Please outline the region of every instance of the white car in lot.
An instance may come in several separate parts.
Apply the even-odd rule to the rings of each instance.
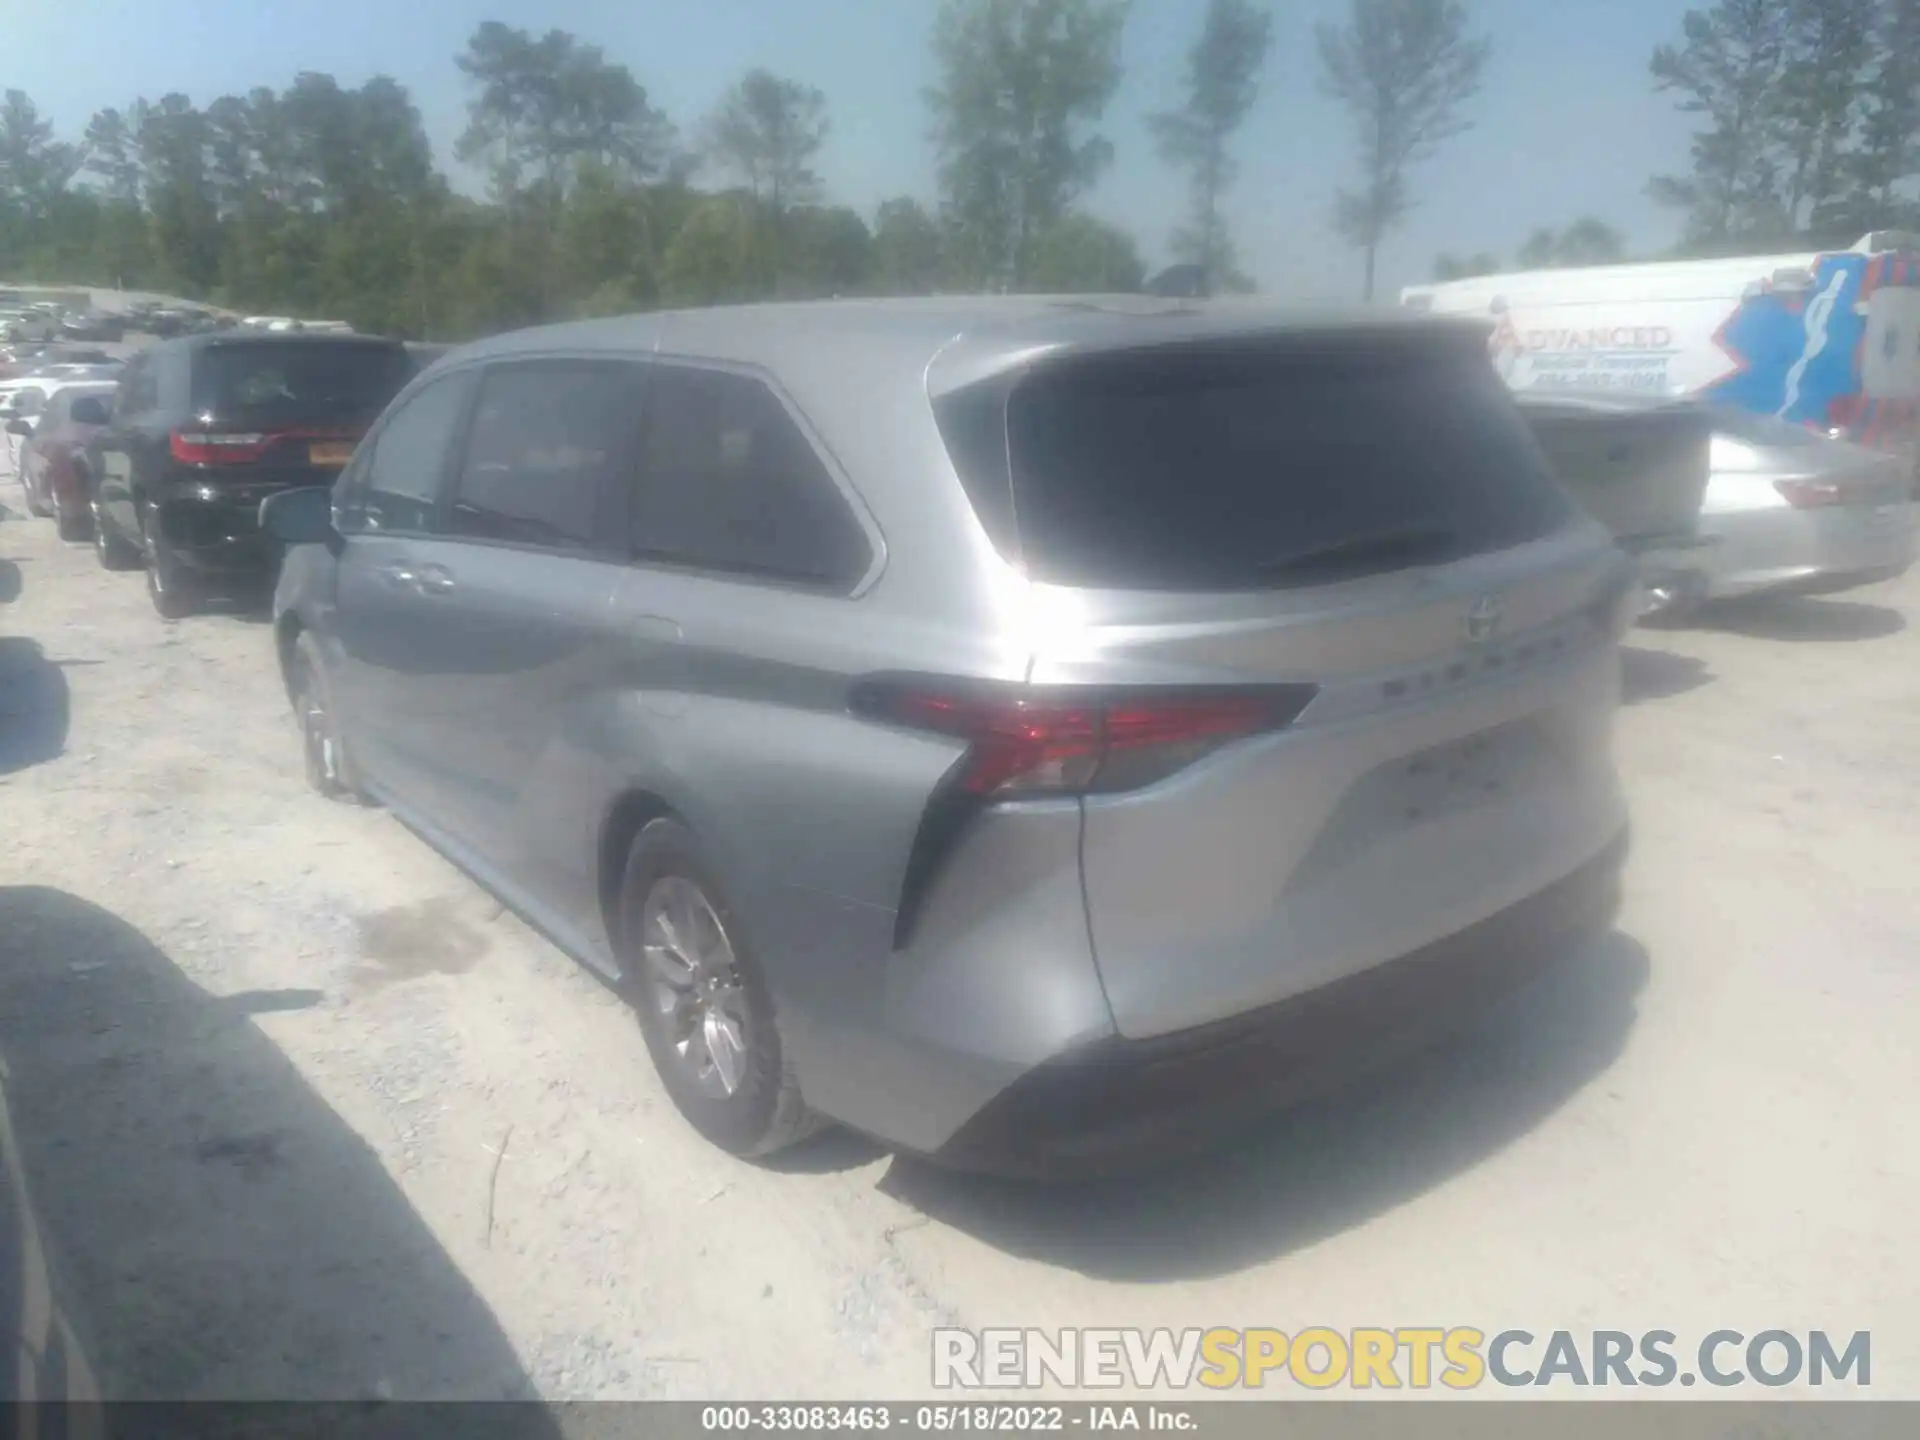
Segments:
[[[1727,599],[1766,591],[1831,592],[1899,574],[1914,562],[1916,473],[1912,460],[1835,439],[1778,418],[1716,410],[1710,477],[1698,527],[1703,538],[1712,540],[1709,600]]]
[[[43,375],[0,381],[0,427],[6,427],[18,419],[34,424],[44,408],[48,394],[59,382]],[[23,438],[0,428],[0,458],[4,460],[7,475],[17,475],[19,471],[19,452]]]

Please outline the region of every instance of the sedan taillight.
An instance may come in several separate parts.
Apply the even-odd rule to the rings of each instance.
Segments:
[[[1834,481],[1803,478],[1775,480],[1775,488],[1795,510],[1843,505],[1846,500],[1846,490]]]

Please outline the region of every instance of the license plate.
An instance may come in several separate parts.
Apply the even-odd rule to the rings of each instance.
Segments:
[[[313,442],[309,447],[309,460],[312,465],[336,467],[346,465],[352,457],[354,446],[350,441]]]
[[[1888,504],[1875,507],[1869,511],[1867,518],[1868,526],[1875,530],[1892,529],[1899,523],[1904,507],[1896,504]]]

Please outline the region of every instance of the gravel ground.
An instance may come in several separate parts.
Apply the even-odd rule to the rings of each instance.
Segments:
[[[123,1396],[863,1397],[925,1393],[932,1325],[1477,1325],[1483,1328],[1873,1329],[1874,1392],[1920,1396],[1920,1256],[1908,1223],[1920,1176],[1917,964],[1920,959],[1920,637],[1911,627],[1920,575],[1837,598],[1764,603],[1686,631],[1638,633],[1629,652],[1620,748],[1636,811],[1636,846],[1621,932],[1468,1038],[1356,1093],[1283,1119],[1218,1158],[1151,1181],[1049,1192],[942,1175],[831,1133],[774,1169],[735,1163],[692,1137],[659,1091],[631,1016],[603,989],[382,812],[329,805],[306,792],[265,626],[236,614],[163,624],[134,576],[109,574],[25,513],[9,479],[0,501],[0,1040],[17,1127],[113,1393]]]

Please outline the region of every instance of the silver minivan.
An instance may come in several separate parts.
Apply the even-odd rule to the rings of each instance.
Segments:
[[[1005,297],[771,305],[633,317],[525,331],[454,351],[418,376],[387,410],[335,487],[270,500],[264,523],[290,545],[274,607],[279,654],[318,788],[380,801],[574,955],[629,992],[665,1087],[690,1123],[729,1151],[763,1155],[832,1119],[898,1147],[969,1167],[1045,1175],[1116,1165],[1212,1138],[1446,1022],[1473,1014],[1612,922],[1626,823],[1609,744],[1619,685],[1618,639],[1633,615],[1632,566],[1560,486],[1489,363],[1480,326],[1406,316],[1300,315],[1243,302]]]

